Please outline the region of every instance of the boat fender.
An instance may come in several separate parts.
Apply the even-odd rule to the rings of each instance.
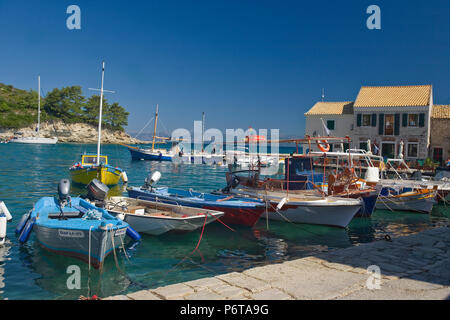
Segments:
[[[19,241],[21,243],[26,243],[28,240],[31,233],[32,232],[35,221],[35,218],[31,218],[33,219],[29,219],[25,225],[21,233],[20,232]]]
[[[3,245],[5,241],[6,236],[7,224],[7,219],[5,215],[4,214],[0,214],[0,245]]]
[[[22,231],[28,220],[30,216],[30,212],[25,214],[24,214],[18,224],[15,231],[17,233],[15,234],[20,234]]]
[[[7,220],[7,221],[11,221],[12,220],[12,216],[9,211],[4,202],[2,201],[0,201],[0,215],[2,212],[5,216]]]
[[[117,216],[116,217],[122,221],[125,219],[125,215],[123,214],[117,214]]]
[[[141,238],[141,237],[138,232],[134,230],[131,226],[128,226],[127,230],[126,231],[126,235],[128,235],[131,239],[135,241],[139,241]]]
[[[287,197],[285,197],[278,203],[277,208],[279,211],[284,205],[287,201]]]
[[[121,174],[122,179],[124,183],[128,183],[128,179],[127,175],[125,171],[124,170]]]

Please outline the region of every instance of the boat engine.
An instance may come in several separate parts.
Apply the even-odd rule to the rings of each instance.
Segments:
[[[70,182],[68,179],[62,179],[58,184],[58,192],[60,211],[60,215],[59,219],[67,220],[65,219],[67,219],[64,215],[64,211],[63,209],[66,205],[71,203],[70,190],[71,187]]]
[[[155,171],[154,173],[150,175],[145,179],[145,183],[144,187],[147,189],[152,189],[152,186],[157,183],[160,179],[161,178],[161,174],[159,171]]]
[[[104,201],[106,198],[109,191],[109,188],[104,184],[98,180],[94,179],[88,184],[87,189],[88,190],[87,197],[88,199],[95,202],[95,204],[101,206],[99,207],[103,207],[104,203]]]

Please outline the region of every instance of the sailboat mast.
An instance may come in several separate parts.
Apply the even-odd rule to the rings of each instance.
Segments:
[[[41,114],[40,107],[40,99],[41,101],[40,96],[40,76],[38,76],[38,116],[37,133],[39,137],[40,123],[40,112]]]
[[[158,118],[158,107],[159,109],[158,103],[156,107],[155,120],[154,131],[153,135],[152,150],[153,152],[154,148],[156,135],[157,124]]]
[[[101,139],[101,135],[102,115],[103,95],[104,75],[105,64],[106,63],[102,62],[102,74],[100,96],[99,118],[98,135],[97,154],[97,165],[101,164],[100,163],[100,153]]]
[[[204,131],[205,125],[204,127],[205,119],[205,114],[203,111],[202,116],[202,129],[201,144],[201,148],[203,154],[204,151]]]

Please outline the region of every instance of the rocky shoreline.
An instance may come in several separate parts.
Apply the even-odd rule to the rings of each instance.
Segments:
[[[97,133],[98,127],[93,125],[84,123],[65,123],[61,121],[51,122],[41,123],[40,130],[40,136],[49,138],[54,137],[58,137],[58,143],[97,143],[98,136]],[[133,144],[148,143],[148,142],[133,138],[123,131],[114,131],[106,128],[102,130],[102,144]],[[23,136],[37,136],[35,129],[35,125],[19,129],[4,129],[0,128],[0,140],[8,140],[16,134],[21,132]]]

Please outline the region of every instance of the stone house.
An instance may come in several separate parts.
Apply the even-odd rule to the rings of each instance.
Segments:
[[[445,161],[450,158],[450,105],[433,105],[432,113],[431,118],[431,129],[430,156],[434,162],[438,162],[442,164]]]

